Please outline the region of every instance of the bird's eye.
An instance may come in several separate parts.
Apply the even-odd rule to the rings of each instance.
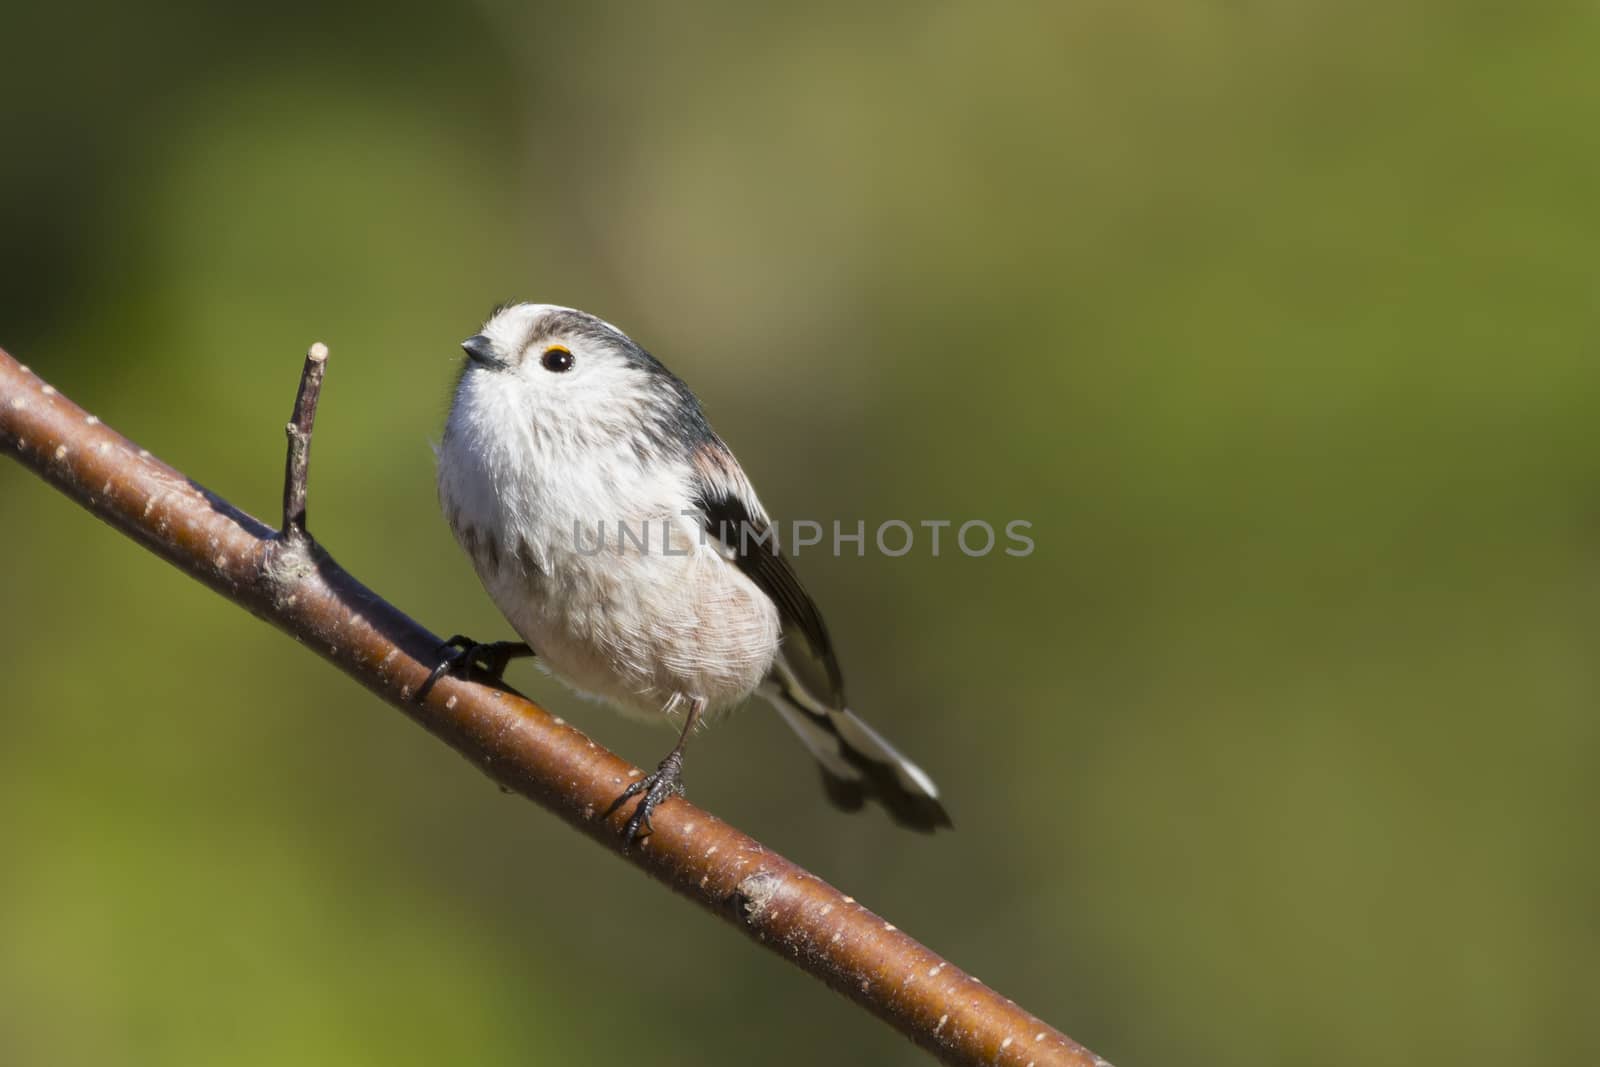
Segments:
[[[560,346],[551,346],[545,350],[541,358],[541,364],[546,370],[557,373],[566,372],[574,366],[574,357],[568,349]]]

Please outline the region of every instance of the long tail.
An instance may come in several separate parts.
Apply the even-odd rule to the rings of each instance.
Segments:
[[[780,661],[770,681],[760,690],[818,760],[827,797],[836,807],[849,812],[860,810],[868,797],[882,804],[896,823],[925,833],[953,825],[939,798],[939,791],[929,776],[850,710],[829,708],[811,697]]]

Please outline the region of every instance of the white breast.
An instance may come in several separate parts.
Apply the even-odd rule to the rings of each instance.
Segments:
[[[459,390],[439,452],[439,494],[446,516],[493,600],[546,668],[573,687],[635,713],[657,715],[683,697],[702,697],[713,712],[738,704],[764,680],[778,651],[778,618],[774,603],[701,535],[695,520],[683,514],[691,505],[689,465],[644,462],[628,447],[582,448],[549,439],[509,406],[506,396],[468,374]]]

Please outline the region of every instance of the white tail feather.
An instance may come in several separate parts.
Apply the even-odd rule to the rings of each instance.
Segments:
[[[927,831],[951,823],[940,802],[938,788],[926,773],[850,710],[827,708],[804,691],[785,670],[778,669],[773,679],[760,690],[811,752],[823,770],[830,797],[843,808],[856,809],[865,797],[877,798],[898,821]]]

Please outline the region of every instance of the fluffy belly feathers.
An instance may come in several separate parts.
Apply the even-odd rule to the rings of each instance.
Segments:
[[[617,551],[614,544],[593,555],[561,553],[548,558],[542,570],[516,554],[472,552],[475,568],[493,600],[549,671],[577,690],[611,702],[622,710],[651,718],[683,710],[673,705],[685,698],[704,697],[710,714],[725,710],[745,699],[767,676],[778,649],[779,629],[777,607],[736,568],[708,546],[673,546],[688,555],[668,555],[653,544],[646,550]]]

